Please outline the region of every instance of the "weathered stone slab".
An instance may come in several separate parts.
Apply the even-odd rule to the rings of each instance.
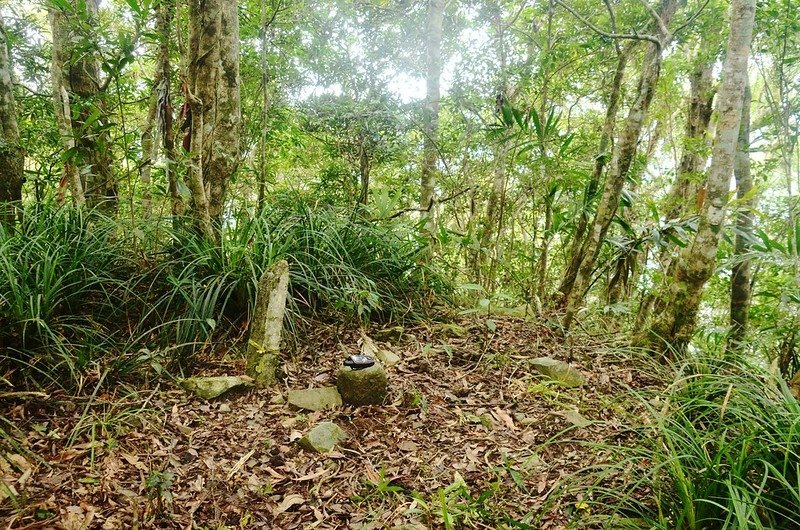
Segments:
[[[286,301],[288,294],[289,270],[288,262],[283,260],[276,263],[262,275],[259,281],[256,303],[251,326],[251,331],[247,349],[247,373],[254,378],[257,385],[263,387],[274,385],[276,378],[276,373],[279,363],[281,338]]]
[[[578,370],[565,362],[546,357],[540,357],[529,361],[534,368],[541,373],[551,379],[567,387],[580,387],[586,383],[585,376]]]
[[[344,402],[351,405],[382,404],[386,396],[388,387],[388,380],[384,369],[381,363],[377,362],[368,368],[355,370],[347,366],[340,368],[337,379],[337,388]]]
[[[339,426],[332,422],[322,422],[315,426],[311,430],[298,440],[298,444],[306,450],[322,453],[326,453],[332,451],[338,443],[346,439],[347,435]]]
[[[192,377],[182,380],[179,384],[185,390],[194,394],[203,399],[209,400],[217,397],[234,388],[253,386],[253,379],[247,376],[213,376],[211,377]]]
[[[401,361],[401,357],[389,350],[379,350],[375,352],[375,356],[385,367],[391,367],[397,364]]]
[[[298,390],[289,390],[287,400],[289,404],[301,409],[313,411],[317,411],[329,408],[334,408],[342,405],[342,398],[336,388],[332,387],[321,387],[319,388],[314,388]]]

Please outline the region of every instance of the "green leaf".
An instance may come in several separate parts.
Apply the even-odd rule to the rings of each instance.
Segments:
[[[486,326],[491,332],[495,332],[497,328],[496,322],[490,319],[488,319],[484,321]]]

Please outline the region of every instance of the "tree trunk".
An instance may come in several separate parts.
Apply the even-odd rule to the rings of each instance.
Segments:
[[[708,60],[699,60],[690,78],[690,98],[682,154],[678,169],[677,177],[669,196],[664,218],[670,220],[682,218],[687,214],[697,212],[697,196],[701,189],[705,179],[706,151],[709,143],[708,130],[713,108],[714,93],[712,71],[716,57],[709,57]]]
[[[676,265],[674,275],[668,291],[658,300],[655,319],[648,331],[648,340],[653,347],[665,352],[682,352],[693,336],[696,326],[696,318],[705,284],[715,270],[718,245],[725,216],[725,211],[736,154],[747,75],[747,67],[753,31],[755,10],[755,0],[733,0],[731,8],[731,24],[726,57],[722,73],[722,83],[719,95],[717,134],[708,175],[706,195],[700,214],[700,222],[693,241],[682,253]]]
[[[732,268],[730,312],[731,333],[729,339],[729,349],[736,350],[740,348],[747,330],[752,285],[751,258],[747,256],[753,236],[753,210],[757,199],[753,193],[753,182],[750,169],[750,117],[751,95],[749,83],[745,85],[742,114],[737,146],[737,151],[734,163],[734,176],[736,181],[737,197],[740,202],[736,218],[736,232],[734,246],[734,264]]]
[[[664,217],[666,221],[684,218],[691,214],[697,213],[705,180],[706,153],[710,144],[708,129],[713,110],[713,103],[715,92],[712,71],[716,58],[716,54],[703,57],[709,52],[704,48],[708,41],[703,40],[690,79],[690,91],[682,153],[675,182],[667,198]],[[639,330],[644,329],[650,318],[657,292],[668,287],[660,283],[648,291],[642,298],[636,317],[634,329]],[[657,254],[665,279],[669,279],[673,266],[674,257],[669,248],[664,248]]]
[[[659,36],[660,45],[651,44],[646,52],[636,97],[629,111],[624,128],[615,147],[610,169],[591,229],[580,251],[581,259],[573,285],[567,297],[566,311],[562,323],[564,329],[569,330],[575,315],[584,298],[601,247],[616,212],[623,187],[634,158],[644,122],[648,112],[660,75],[661,60],[663,48],[671,41],[671,34]],[[662,0],[658,13],[664,27],[668,25],[674,15],[681,0]]]
[[[116,183],[111,169],[110,138],[104,126],[107,121],[101,83],[99,61],[96,55],[86,50],[94,48],[85,44],[93,37],[84,33],[85,29],[97,23],[98,0],[89,0],[78,2],[72,0],[69,9],[51,7],[49,13],[53,42],[52,69],[55,112],[67,154],[65,162],[65,182],[69,182],[74,201],[82,205],[84,194],[91,207],[99,206],[107,210],[115,210],[118,202]]]
[[[569,255],[570,257],[564,277],[559,288],[561,300],[560,305],[565,304],[568,297],[572,290],[582,258],[581,248],[585,240],[589,218],[589,207],[595,198],[602,174],[609,156],[608,152],[614,133],[617,114],[621,97],[621,89],[627,62],[634,48],[635,42],[618,51],[618,58],[610,93],[603,127],[591,175],[584,197],[582,209]]]
[[[175,147],[174,112],[171,91],[173,73],[170,55],[170,44],[172,40],[172,25],[174,18],[175,4],[174,0],[161,0],[157,6],[156,17],[156,27],[159,45],[157,72],[156,78],[159,82],[155,85],[157,105],[156,119],[164,156],[164,168],[171,204],[171,212],[174,224],[178,224],[181,217],[185,212],[185,205],[178,187],[178,173],[174,170],[176,157]]]
[[[436,197],[435,197],[437,150],[440,98],[440,81],[442,66],[441,52],[442,42],[442,31],[445,0],[429,0],[428,8],[426,48],[427,53],[426,100],[423,118],[423,129],[424,139],[420,202],[423,217],[427,219],[427,228],[430,234],[434,234],[436,230]]]
[[[487,202],[485,215],[480,236],[480,248],[478,252],[477,269],[483,277],[483,286],[489,291],[493,290],[494,275],[496,259],[496,248],[499,242],[497,237],[501,231],[502,219],[504,209],[506,180],[506,160],[508,153],[508,143],[506,138],[501,138],[498,145],[493,147],[493,156],[494,172],[492,186]],[[495,28],[500,79],[497,90],[496,100],[499,107],[508,99],[507,72],[507,58],[505,44],[505,27],[499,8],[494,14],[493,21]],[[502,108],[496,108],[496,113],[502,113]],[[484,267],[488,259],[490,268]]]
[[[12,78],[12,68],[9,54],[7,34],[2,19],[0,19],[0,222],[8,228],[12,227],[21,214],[22,187],[24,180],[23,168],[24,154],[19,142],[19,130],[17,120]]]
[[[230,0],[189,0],[188,95],[191,111],[191,189],[197,216],[203,232],[209,237],[209,223],[214,227],[213,234],[222,227],[226,191],[231,177],[238,168],[240,161],[241,110],[240,104],[239,40],[238,2]]]

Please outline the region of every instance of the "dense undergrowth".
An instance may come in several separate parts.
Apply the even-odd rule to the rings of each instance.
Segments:
[[[634,528],[694,530],[800,529],[800,421],[800,405],[783,380],[770,371],[739,358],[722,359],[700,356],[688,359],[675,367],[674,380],[666,388],[628,394],[625,399],[633,397],[636,414],[617,440],[593,447],[600,456],[597,463],[565,481],[558,498],[579,498],[581,523],[607,528]]]
[[[225,227],[219,243],[213,245],[190,230],[162,224],[129,226],[97,212],[85,213],[70,207],[41,206],[27,211],[23,222],[14,232],[0,231],[0,342],[4,379],[39,386],[77,387],[88,368],[122,377],[142,366],[184,370],[199,351],[221,341],[241,339],[261,274],[280,258],[290,262],[293,316],[335,317],[343,322],[413,318],[425,313],[433,294],[444,295],[448,289],[446,281],[428,266],[419,266],[419,253],[425,243],[408,227],[399,223],[374,221],[362,213],[327,207],[316,208],[294,197],[270,203],[261,214]],[[142,234],[147,234],[148,248],[142,245]]]

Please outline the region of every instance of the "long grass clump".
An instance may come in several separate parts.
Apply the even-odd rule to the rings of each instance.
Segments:
[[[290,316],[333,318],[343,322],[411,318],[419,316],[433,293],[442,292],[446,283],[427,266],[420,266],[418,256],[425,243],[410,228],[396,222],[371,221],[363,212],[327,206],[315,207],[295,196],[277,198],[258,215],[240,215],[221,229],[219,242],[210,242],[193,231],[189,219],[170,230],[161,225],[148,233],[168,233],[168,237],[135,247],[128,236],[138,230],[98,213],[48,205],[29,209],[21,226],[0,233],[0,367],[42,384],[79,382],[81,374],[91,366],[124,374],[145,365],[186,369],[200,350],[212,351],[215,342],[243,340],[261,276],[276,261],[286,258],[290,265]]]
[[[596,451],[606,458],[567,479],[558,493],[559,499],[580,498],[583,511],[576,509],[576,523],[605,528],[638,528],[691,530],[800,529],[800,406],[781,378],[742,359],[711,360],[693,357],[678,367],[674,381],[664,392],[635,394],[639,417],[638,424],[627,431],[628,440],[596,444]]]

